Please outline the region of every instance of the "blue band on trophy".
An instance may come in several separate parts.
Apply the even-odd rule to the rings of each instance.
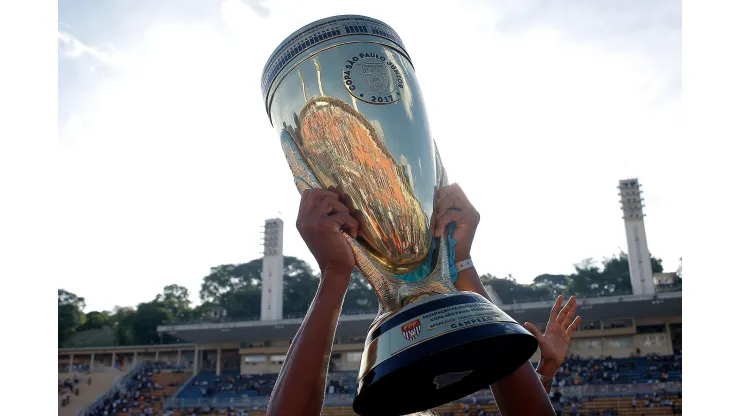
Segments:
[[[433,240],[430,252],[425,261],[419,268],[410,273],[402,275],[393,275],[397,278],[410,283],[418,282],[430,275],[433,267],[433,257],[432,253],[437,249],[437,242]],[[450,278],[453,284],[455,283],[459,271],[455,264],[454,251],[457,241],[452,236],[456,227],[455,222],[449,224],[448,229],[448,235],[447,239],[448,243]]]

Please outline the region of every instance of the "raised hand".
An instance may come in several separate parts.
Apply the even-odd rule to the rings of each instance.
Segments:
[[[353,237],[357,237],[358,227],[358,221],[351,216],[348,207],[341,202],[339,193],[333,190],[317,189],[313,189],[302,192],[299,212],[296,222],[296,226],[301,236],[314,256],[324,276],[330,271],[334,274],[349,277],[355,265],[355,259],[349,243],[343,233],[344,230]]]
[[[537,338],[539,345],[541,354],[540,361],[537,370],[540,374],[550,378],[554,376],[557,370],[563,363],[566,357],[572,334],[578,326],[581,320],[580,316],[573,318],[577,310],[576,297],[572,295],[562,310],[560,308],[564,299],[561,294],[557,299],[551,311],[549,320],[546,327],[544,334],[540,333],[538,329],[531,323],[527,322],[523,325]]]
[[[448,224],[455,222],[455,229],[453,233],[453,237],[457,242],[455,249],[455,256],[456,262],[470,258],[470,252],[474,236],[480,219],[480,215],[470,202],[461,187],[455,183],[439,189],[436,195],[435,202],[435,217],[433,220],[435,237],[442,237]]]

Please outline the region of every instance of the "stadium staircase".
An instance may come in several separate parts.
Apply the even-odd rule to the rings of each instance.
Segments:
[[[96,401],[102,395],[106,393],[121,376],[121,372],[100,372],[98,373],[59,373],[59,380],[72,379],[76,375],[80,381],[76,387],[80,389],[78,396],[71,392],[67,392],[58,396],[58,416],[76,416],[78,411],[87,407]],[[70,396],[70,402],[67,406],[61,407],[62,399],[67,396]],[[92,383],[88,385],[88,378],[92,378]]]
[[[119,412],[114,416],[123,416],[144,415],[143,409],[146,407],[144,403],[149,399],[155,415],[160,415],[163,411],[164,404],[167,398],[172,397],[192,375],[192,373],[186,372],[167,372],[163,371],[152,375],[152,381],[156,384],[163,386],[164,388],[160,390],[156,389],[151,389],[142,393],[139,408],[133,408],[126,412]]]

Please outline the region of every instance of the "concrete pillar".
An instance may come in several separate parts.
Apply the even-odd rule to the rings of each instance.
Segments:
[[[155,353],[155,361],[159,361],[159,350],[156,350]]]
[[[112,354],[112,362],[111,367],[114,368],[116,367],[116,354],[114,351]]]
[[[91,372],[94,371],[95,357],[95,352],[91,353],[90,366],[90,370]]]
[[[666,323],[665,326],[666,337],[668,342],[668,345],[670,350],[670,354],[673,354],[673,343],[672,336],[669,323]]]
[[[199,357],[199,353],[198,346],[196,345],[194,350],[193,369],[193,373],[196,374],[198,373]]]
[[[178,366],[181,362],[182,354],[182,350],[178,350],[177,361]]]
[[[138,355],[137,357],[137,353],[135,350],[133,360],[133,366],[136,366],[137,365],[137,361]]]
[[[74,358],[74,354],[70,354],[69,357],[69,367],[68,372],[73,372],[73,366]]]
[[[221,375],[221,355],[222,351],[220,347],[217,349],[216,364],[216,375],[219,376]]]

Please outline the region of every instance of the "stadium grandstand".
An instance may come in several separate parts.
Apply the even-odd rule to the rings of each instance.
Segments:
[[[251,415],[264,414],[271,391],[292,339],[301,323],[301,318],[275,320],[231,321],[225,317],[213,315],[209,318],[159,326],[158,331],[188,342],[179,344],[119,347],[71,348],[59,349],[60,415]],[[681,331],[682,297],[680,291],[640,295],[632,295],[579,299],[578,307],[583,319],[571,342],[568,359],[557,374],[551,397],[555,409],[565,415],[668,415],[681,413]],[[372,313],[344,314],[340,319],[330,364],[330,373],[323,415],[354,415],[351,407],[366,331],[376,315]],[[497,415],[496,403],[489,391],[482,391],[434,410],[440,415]],[[521,323],[528,321],[543,329],[553,303],[543,301],[500,305],[503,310]],[[506,359],[492,354],[485,359]],[[65,379],[72,388],[62,389]],[[534,364],[540,355],[538,351],[532,358]],[[72,393],[79,384],[79,394]]]

